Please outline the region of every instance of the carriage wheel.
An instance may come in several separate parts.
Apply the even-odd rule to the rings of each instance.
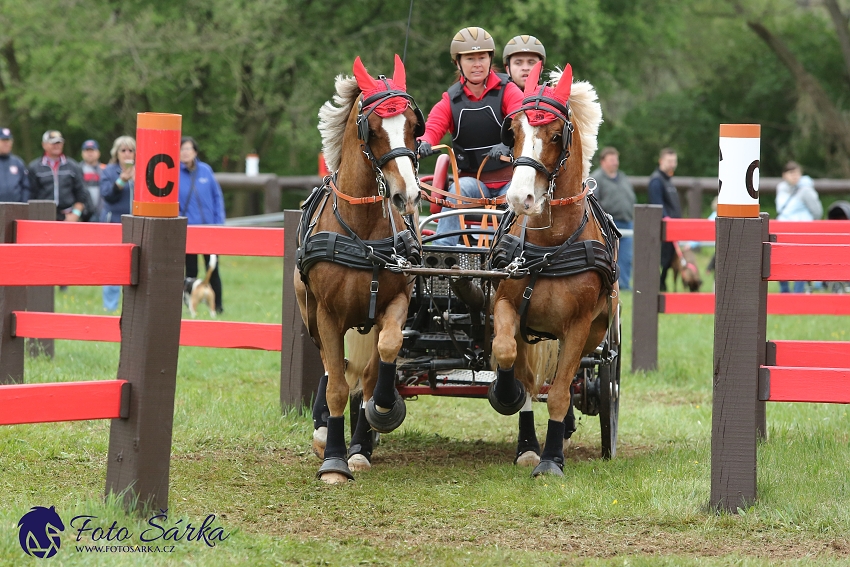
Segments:
[[[602,448],[602,458],[607,459],[615,458],[617,440],[619,409],[619,398],[621,365],[620,346],[616,345],[618,352],[614,360],[609,365],[599,367],[600,409],[599,413],[601,426]]]

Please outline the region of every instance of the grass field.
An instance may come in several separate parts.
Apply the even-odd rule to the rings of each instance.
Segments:
[[[103,502],[109,423],[104,421],[0,427],[0,565],[36,565],[40,560],[25,556],[18,543],[17,521],[33,506],[55,506],[66,524],[59,553],[48,561],[55,565],[604,565],[850,565],[850,426],[845,405],[777,404],[768,407],[769,440],[759,447],[759,501],[735,516],[708,511],[713,318],[709,316],[661,316],[658,372],[630,374],[630,295],[625,293],[624,352],[618,457],[611,461],[600,460],[599,419],[581,417],[562,479],[532,480],[529,470],[512,465],[516,418],[497,415],[484,400],[430,399],[408,400],[408,419],[399,431],[383,436],[372,470],[346,486],[328,487],[313,478],[320,462],[310,453],[311,420],[293,411],[282,415],[278,403],[280,354],[182,347],[179,362],[168,518],[157,521],[166,528],[199,525],[210,513],[229,538],[212,548],[196,540],[141,542],[148,520],[125,514],[115,502]],[[226,257],[221,264],[227,320],[281,322],[281,260]],[[26,382],[44,382],[115,378],[119,345],[57,341],[55,360],[28,360]],[[134,535],[119,545],[173,545],[173,552],[102,552],[78,550],[75,545],[92,544],[90,531],[78,542],[69,520],[78,515],[96,516],[91,525],[124,527]],[[770,317],[768,338],[849,340],[846,321],[836,317]],[[101,313],[99,288],[72,288],[57,295],[57,312]],[[545,407],[536,405],[538,435],[544,436]]]

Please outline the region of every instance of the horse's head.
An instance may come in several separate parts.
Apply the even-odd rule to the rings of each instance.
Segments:
[[[517,215],[535,215],[540,214],[547,199],[551,199],[556,178],[561,175],[570,176],[571,170],[577,166],[580,183],[582,158],[581,145],[572,142],[580,136],[573,121],[569,101],[572,83],[572,70],[568,64],[555,88],[547,86],[537,86],[543,62],[538,62],[532,70],[527,80],[522,107],[512,119],[508,118],[503,126],[502,142],[514,147],[514,171],[511,185],[506,195],[507,203]]]
[[[420,197],[420,191],[417,176],[418,163],[415,151],[415,139],[424,133],[424,118],[410,95],[406,91],[406,73],[401,59],[396,55],[393,77],[389,79],[381,75],[375,80],[366,70],[358,56],[354,63],[353,70],[361,95],[359,103],[353,108],[351,117],[366,159],[370,161],[378,179],[379,191],[385,194],[400,213],[411,214],[416,211]]]

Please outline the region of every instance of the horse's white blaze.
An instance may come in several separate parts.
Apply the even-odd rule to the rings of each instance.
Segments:
[[[522,166],[515,169],[513,175],[511,185],[506,195],[506,199],[514,212],[518,214],[538,214],[542,209],[542,200],[538,199],[536,190],[537,180],[537,170],[531,167]],[[535,136],[535,129],[528,122],[524,114],[517,118],[523,132],[523,146],[519,156],[526,156],[540,162],[544,142]]]
[[[395,163],[402,178],[403,184],[406,189],[406,199],[409,204],[413,205],[417,196],[417,190],[418,186],[416,179],[412,161],[406,157],[398,157],[393,160]],[[384,118],[382,122],[383,128],[387,132],[390,148],[401,148],[405,146],[404,133],[404,127],[406,123],[406,118],[404,114],[400,114],[389,118]]]

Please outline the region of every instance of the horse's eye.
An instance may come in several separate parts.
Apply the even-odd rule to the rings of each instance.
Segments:
[[[560,141],[562,137],[563,136],[559,133],[555,133],[557,134],[554,134],[551,141],[553,142],[551,143],[556,143]]]

